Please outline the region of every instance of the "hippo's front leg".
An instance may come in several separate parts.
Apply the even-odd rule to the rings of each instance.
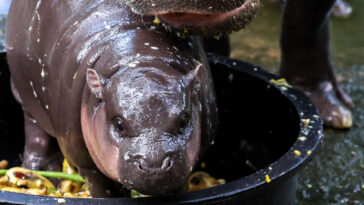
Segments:
[[[50,136],[35,123],[37,122],[26,114],[24,114],[25,134],[25,146],[24,150],[22,166],[33,170],[37,170],[60,171],[61,168],[63,157],[58,146],[56,139]]]
[[[130,191],[127,189],[121,184],[108,178],[104,175],[95,167],[94,169],[92,168],[79,168],[79,170],[80,174],[86,178],[88,187],[90,191],[92,196],[95,198],[99,198],[120,197],[130,197]]]
[[[352,115],[350,109],[354,107],[351,99],[339,88],[334,74],[333,67],[330,57],[329,34],[329,27],[328,23],[330,11],[336,0],[323,0],[319,1],[313,0],[302,1],[294,0],[286,0],[282,26],[281,39],[282,56],[281,73],[288,81],[302,89],[305,93],[309,95],[319,110],[321,114],[324,124],[336,128],[347,128],[352,126]]]

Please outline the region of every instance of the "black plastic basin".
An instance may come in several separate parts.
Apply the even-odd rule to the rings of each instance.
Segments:
[[[317,149],[321,139],[322,124],[317,111],[310,100],[301,92],[296,89],[285,86],[270,83],[270,79],[279,79],[274,75],[270,74],[258,67],[236,60],[210,55],[209,60],[214,80],[218,103],[220,123],[218,136],[212,146],[201,161],[206,163],[204,170],[214,177],[226,179],[226,184],[205,190],[168,196],[133,199],[123,198],[101,199],[65,199],[68,204],[164,204],[255,204],[273,204],[282,205],[295,203],[296,184],[297,180],[296,173],[301,168],[310,160]],[[20,107],[14,100],[10,92],[8,68],[4,59],[5,54],[1,54],[0,85],[0,159],[7,159],[11,166],[19,165],[24,144],[22,114]],[[57,199],[52,197],[44,197],[27,195],[0,191],[0,202],[14,203],[49,204],[57,204]],[[305,119],[310,119],[309,125],[304,123]],[[270,178],[271,182],[267,184],[266,175]],[[295,154],[296,149],[301,155]]]

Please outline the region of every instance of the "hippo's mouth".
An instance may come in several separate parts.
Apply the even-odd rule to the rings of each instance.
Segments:
[[[186,33],[186,29],[199,33],[213,35],[218,35],[230,33],[230,32],[239,30],[249,24],[254,17],[259,6],[259,0],[247,0],[243,5],[235,9],[228,11],[219,13],[206,10],[207,11],[164,11],[154,14],[163,22],[169,25],[174,28],[179,29],[183,29]]]
[[[207,36],[216,36],[228,34],[234,31],[237,31],[247,26],[255,16],[261,0],[183,0],[179,1],[173,0],[124,0],[134,13],[145,16],[156,16],[163,22],[167,29],[174,28],[173,30],[179,30],[179,32],[186,32],[186,28],[191,33],[201,34]]]
[[[250,0],[247,1],[241,6],[233,10],[221,13],[215,13],[207,11],[201,11],[189,12],[177,11],[157,14],[163,21],[177,28],[187,26],[202,27],[210,24],[217,24],[221,23],[245,13],[251,13],[251,8],[257,8],[259,4],[259,1]]]

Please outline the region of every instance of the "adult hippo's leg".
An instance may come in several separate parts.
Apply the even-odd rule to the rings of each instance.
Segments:
[[[314,0],[286,0],[285,8],[283,18],[281,36],[281,40],[282,58],[280,74],[286,78],[291,83],[302,89],[308,95],[309,95],[319,110],[325,125],[336,128],[348,128],[352,126],[352,115],[350,109],[354,107],[350,98],[339,88],[334,74],[332,62],[330,58],[329,29],[328,22],[330,11],[336,0],[322,0],[318,1]]]

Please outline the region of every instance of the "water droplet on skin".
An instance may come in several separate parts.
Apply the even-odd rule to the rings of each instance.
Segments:
[[[43,68],[42,67],[41,73],[41,77],[44,78],[46,74]]]
[[[147,42],[144,43],[145,46],[149,46],[151,44]]]
[[[159,48],[157,47],[152,46],[151,49],[155,50],[159,50]]]

